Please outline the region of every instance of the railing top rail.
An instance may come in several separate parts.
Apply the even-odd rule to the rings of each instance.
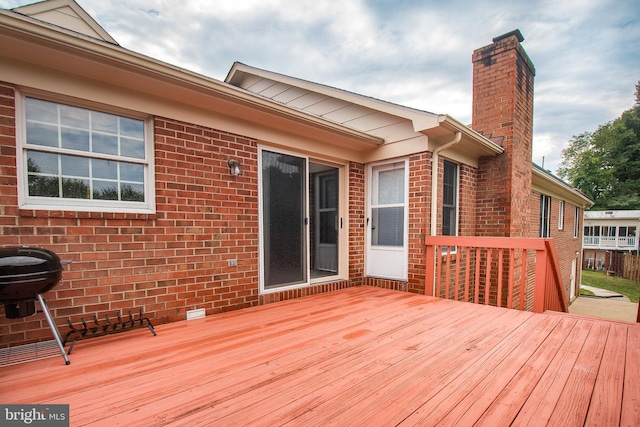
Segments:
[[[488,237],[466,236],[427,236],[425,239],[425,245],[454,246],[479,247],[492,248],[517,249],[545,250],[545,240],[549,240],[542,238],[524,238],[502,237]]]

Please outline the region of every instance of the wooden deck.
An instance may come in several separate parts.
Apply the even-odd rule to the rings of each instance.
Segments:
[[[204,319],[157,326],[156,338],[146,329],[79,342],[71,356],[71,365],[65,366],[61,357],[0,368],[0,403],[70,404],[71,425],[140,426],[167,425],[193,426],[262,425],[329,425],[399,426],[468,425],[637,426],[640,422],[640,325],[554,313],[540,314],[453,301],[369,287],[357,287],[208,317]]]

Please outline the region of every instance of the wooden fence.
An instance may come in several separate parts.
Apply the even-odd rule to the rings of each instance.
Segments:
[[[633,253],[625,253],[623,261],[623,268],[622,277],[633,281],[640,282],[640,252]]]

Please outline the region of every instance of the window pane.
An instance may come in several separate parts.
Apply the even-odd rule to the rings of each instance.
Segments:
[[[26,139],[28,144],[32,144],[44,146],[58,147],[58,127],[36,123],[32,123],[28,122],[26,128]]]
[[[320,212],[320,239],[319,243],[324,244],[336,244],[337,242],[336,217],[336,211],[327,211],[325,212]]]
[[[128,163],[122,162],[120,165],[120,179],[125,181],[144,182],[144,166],[139,164]]]
[[[85,199],[90,199],[89,185],[89,181],[85,180],[70,178],[62,178],[62,189],[63,193],[62,197],[68,198]]]
[[[28,158],[28,172],[40,173],[47,174],[53,174],[58,175],[58,155],[56,154],[39,152],[30,150],[27,152]]]
[[[145,158],[144,146],[144,142],[142,140],[138,140],[127,138],[121,138],[121,155],[124,156],[134,158]]]
[[[126,183],[121,185],[121,200],[126,201],[135,201],[142,202],[145,200],[144,195],[144,186],[141,184],[130,184]]]
[[[93,180],[93,199],[114,200],[118,200],[118,188],[116,182],[109,181],[105,181]]]
[[[374,229],[372,235],[372,244],[379,246],[394,246],[403,247],[404,225],[404,207],[390,207],[388,208],[376,208],[372,209],[373,225]]]
[[[90,177],[89,170],[89,159],[77,156],[60,155],[61,161],[62,175],[65,176],[86,177]]]
[[[92,136],[92,152],[105,154],[118,155],[118,140],[117,136],[113,135],[109,135],[94,133]]]
[[[55,124],[57,125],[58,121],[58,113],[57,104],[50,102],[32,98],[26,98],[26,117],[27,121],[37,121]]]
[[[110,114],[98,112],[93,111],[91,115],[91,127],[93,131],[114,133],[117,133],[118,125],[118,117]]]
[[[113,180],[117,180],[117,169],[118,163],[115,161],[94,159],[91,161],[92,169],[92,177],[97,178],[109,179]]]
[[[62,126],[66,126],[78,128],[86,130],[90,129],[89,122],[89,110],[73,107],[65,105],[60,105],[60,122]]]
[[[120,134],[124,136],[140,139],[143,139],[144,135],[144,125],[143,121],[129,118],[119,117],[120,127]]]
[[[84,130],[70,129],[63,128],[61,131],[62,147],[64,148],[71,149],[88,152],[90,151],[89,140],[89,132]]]
[[[322,191],[321,198],[320,207],[324,209],[335,209],[337,206],[337,179],[333,175],[328,177],[321,177],[322,183],[321,187]]]
[[[34,175],[29,175],[28,178],[29,196],[46,197],[59,197],[59,177],[42,176]]]
[[[457,235],[457,191],[458,181],[457,177],[458,171],[458,165],[445,160],[443,170],[443,187],[442,234],[445,235],[452,236]]]
[[[404,168],[403,168],[379,172],[378,192],[376,204],[389,204],[404,203]]]

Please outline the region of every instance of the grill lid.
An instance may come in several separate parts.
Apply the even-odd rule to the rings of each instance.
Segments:
[[[0,249],[0,302],[17,302],[36,298],[37,294],[41,294],[50,290],[60,281],[63,269],[61,259],[53,252],[43,248],[21,247],[6,247]]]

